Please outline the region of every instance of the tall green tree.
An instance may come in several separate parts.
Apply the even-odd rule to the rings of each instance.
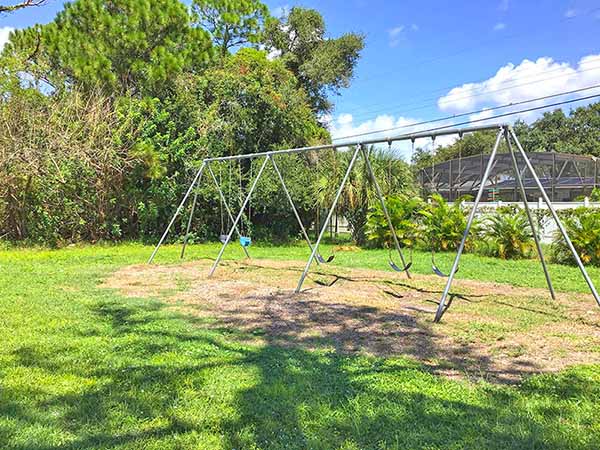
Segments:
[[[281,19],[273,18],[269,19],[265,30],[264,43],[271,53],[280,57],[286,65],[298,78],[299,82],[309,95],[313,109],[316,113],[323,113],[329,111],[332,105],[328,98],[328,94],[337,94],[341,89],[349,86],[361,51],[364,47],[364,37],[356,33],[348,33],[338,38],[327,38],[325,22],[320,13],[316,10],[293,7],[288,16]]]
[[[222,55],[226,55],[231,48],[249,43],[258,44],[265,23],[269,15],[267,6],[258,0],[193,0],[192,7],[194,15],[200,26],[209,32],[214,45]]]
[[[253,153],[325,142],[330,138],[317,122],[304,91],[298,88],[295,77],[280,61],[269,61],[264,51],[246,48],[233,55],[226,56],[223,61],[200,74],[184,74],[175,81],[174,93],[167,99],[133,99],[128,107],[128,121],[145,124],[137,136],[146,164],[131,178],[130,197],[140,206],[136,218],[146,236],[165,228],[176,203],[180,199],[201,159],[206,157]],[[254,209],[253,222],[261,236],[268,236],[270,231],[279,233],[295,233],[295,220],[272,173],[271,182],[260,186],[253,198]],[[194,230],[205,229],[204,238],[211,232],[217,236],[218,231],[210,227],[219,224],[219,202],[214,188],[202,192],[199,208],[205,213],[194,224]],[[308,166],[299,158],[295,166],[290,163],[286,171],[288,175],[292,172],[299,182],[290,184],[302,213],[311,210],[309,171]],[[229,179],[229,165],[215,166],[215,171],[222,173],[228,191],[238,192],[240,171],[244,189],[250,181],[250,164],[245,160],[241,167],[231,167],[233,180]],[[279,231],[274,230],[273,217],[279,225]]]
[[[171,81],[180,73],[197,70],[209,60],[211,44],[207,31],[192,26],[192,19],[185,5],[177,0],[78,0],[66,5],[52,23],[14,32],[3,54],[22,63],[20,70],[28,73],[34,78],[41,79],[56,89],[71,85],[90,90],[100,88],[106,93],[119,95],[128,92],[144,95],[162,95],[171,85]]]

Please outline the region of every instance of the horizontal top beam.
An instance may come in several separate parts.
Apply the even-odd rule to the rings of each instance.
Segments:
[[[358,145],[371,145],[381,143],[389,143],[409,140],[412,141],[423,138],[435,138],[440,136],[444,136],[457,134],[462,136],[464,134],[478,131],[497,130],[510,127],[506,124],[493,124],[491,125],[486,125],[458,128],[452,128],[442,127],[434,131],[432,130],[423,132],[404,134],[381,138],[336,144],[328,144],[316,146],[295,148],[257,153],[220,157],[208,158],[203,160],[206,162],[251,159],[256,158],[274,156],[282,154],[297,153],[312,151],[350,147]]]

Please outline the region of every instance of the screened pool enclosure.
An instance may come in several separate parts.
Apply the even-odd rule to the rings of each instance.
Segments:
[[[588,196],[599,181],[598,161],[595,157],[551,152],[533,152],[527,154],[551,200],[555,202],[564,202],[573,201],[580,197]],[[449,201],[453,201],[463,195],[475,196],[479,190],[484,171],[489,162],[489,153],[446,161],[423,169],[419,173],[419,183],[425,195],[436,191]],[[498,201],[515,202],[521,199],[510,153],[499,153],[494,161],[490,177],[484,186],[484,193],[482,201]],[[541,193],[530,173],[525,166],[521,155],[517,153],[518,165],[522,168],[521,175],[529,201],[536,201],[541,197]]]

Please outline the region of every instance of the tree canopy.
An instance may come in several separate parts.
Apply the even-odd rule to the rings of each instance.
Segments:
[[[211,45],[208,33],[201,28],[195,28],[185,6],[178,0],[78,0],[67,5],[50,24],[15,31],[5,49],[4,54],[21,62],[23,66],[18,69],[28,73],[33,79],[41,79],[56,89],[74,85],[86,89],[101,88],[106,94],[119,95],[130,92],[146,95],[158,95],[164,93],[173,78],[185,71],[197,71],[208,62],[211,52]]]
[[[258,0],[193,0],[192,5],[195,20],[197,20],[200,26],[209,32],[214,46],[218,49],[221,55],[225,55],[233,48],[249,43],[257,45],[260,41],[264,24],[269,16],[268,7]]]
[[[281,58],[289,69],[295,74],[299,82],[309,95],[313,109],[317,114],[329,111],[332,105],[329,99],[329,95],[339,93],[340,89],[349,86],[354,74],[354,69],[364,46],[364,37],[356,33],[348,33],[338,38],[326,38],[326,26],[322,16],[317,10],[293,7],[287,16],[281,19],[275,18],[269,19],[266,26],[264,39],[266,47],[274,54]]]

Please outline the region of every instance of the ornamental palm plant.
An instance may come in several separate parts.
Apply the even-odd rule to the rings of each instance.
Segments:
[[[517,208],[501,208],[487,218],[487,222],[485,230],[485,236],[492,254],[502,259],[517,259],[530,257],[534,249],[534,241],[531,227],[524,211]]]
[[[434,194],[430,197],[430,201],[421,212],[422,220],[422,236],[425,246],[434,251],[445,251],[456,250],[459,245],[466,228],[467,219],[462,207],[465,197],[459,199],[450,206],[440,194]],[[466,251],[471,250],[476,239],[473,239],[480,234],[481,226],[479,221],[475,220],[472,225],[470,233],[466,245]]]
[[[351,172],[338,203],[337,209],[348,221],[351,227],[353,240],[360,245],[365,243],[365,230],[369,208],[379,203],[366,163],[360,158]],[[400,192],[413,190],[413,179],[407,164],[389,154],[371,147],[368,152],[373,170],[384,195],[395,194]],[[353,151],[324,153],[320,160],[319,178],[317,190],[317,200],[321,208],[326,209],[331,205],[350,161]]]
[[[600,212],[596,209],[585,208],[581,207],[569,212],[563,220],[565,227],[570,238],[583,263],[600,266]],[[554,236],[552,246],[552,255],[555,262],[566,264],[574,264],[575,262],[569,249],[560,232],[558,230]]]

